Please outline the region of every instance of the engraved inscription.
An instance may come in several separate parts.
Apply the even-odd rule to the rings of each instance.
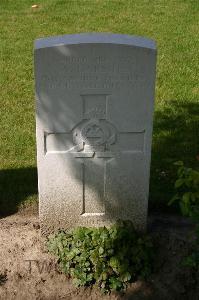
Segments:
[[[113,57],[115,58],[99,56],[84,57],[71,57],[64,57],[59,63],[59,76],[56,74],[50,76],[49,74],[43,75],[41,79],[42,84],[51,89],[61,88],[66,89],[73,89],[78,85],[79,88],[91,88],[89,89],[102,88],[106,89],[113,88],[117,88],[127,86],[135,86],[138,82],[142,82],[143,85],[145,82],[144,69],[143,74],[139,71],[139,73],[137,69],[135,58],[131,57],[123,58],[125,57]],[[62,80],[57,79],[61,76]]]

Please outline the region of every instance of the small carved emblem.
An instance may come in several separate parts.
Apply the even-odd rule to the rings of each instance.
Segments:
[[[104,151],[108,149],[110,145],[115,143],[116,137],[116,130],[112,124],[105,120],[90,119],[92,120],[84,121],[82,122],[75,127],[73,131],[73,140],[74,144],[78,145],[82,145],[83,150],[85,145],[93,147],[102,146],[104,149]]]

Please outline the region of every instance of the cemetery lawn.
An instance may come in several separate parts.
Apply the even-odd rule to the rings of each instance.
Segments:
[[[186,165],[196,167],[198,163],[195,157],[199,154],[198,143],[199,121],[199,96],[197,84],[198,64],[198,36],[199,1],[193,0],[148,1],[130,0],[113,1],[101,0],[74,1],[42,0],[38,1],[38,8],[33,9],[31,1],[25,0],[16,1],[10,0],[0,0],[0,79],[1,91],[0,96],[1,106],[0,125],[1,129],[0,148],[0,210],[2,215],[8,215],[17,211],[20,204],[25,203],[31,203],[37,201],[37,183],[36,160],[35,131],[34,99],[33,50],[33,42],[36,38],[70,33],[87,32],[110,32],[144,36],[156,40],[158,48],[157,80],[156,89],[156,102],[152,154],[150,193],[150,208],[166,210],[168,201],[173,193],[173,184],[175,177],[175,169],[172,164],[177,160],[183,160]]]

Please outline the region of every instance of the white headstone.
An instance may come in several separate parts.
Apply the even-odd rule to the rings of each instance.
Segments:
[[[114,223],[117,219],[132,220],[137,229],[143,230],[146,225],[149,183],[152,128],[154,101],[155,72],[156,58],[156,47],[154,41],[139,37],[116,34],[93,34],[78,34],[39,39],[35,43],[36,114],[37,138],[37,160],[39,185],[40,217],[42,233],[47,234],[62,228],[66,229],[76,226],[106,226]]]

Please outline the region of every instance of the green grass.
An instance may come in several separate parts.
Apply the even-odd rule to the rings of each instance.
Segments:
[[[150,203],[152,207],[164,206],[172,192],[172,183],[174,179],[174,170],[171,162],[178,160],[184,160],[186,164],[193,166],[196,162],[195,157],[198,153],[199,111],[199,101],[197,84],[198,48],[199,34],[198,36],[199,4],[197,0],[114,0],[92,0],[88,1],[78,0],[42,0],[35,3],[39,5],[39,9],[31,9],[32,1],[24,0],[0,0],[0,82],[1,88],[0,99],[1,103],[0,122],[1,129],[0,148],[0,210],[6,213],[15,211],[18,204],[24,201],[37,198],[36,160],[34,102],[33,51],[33,41],[37,38],[47,36],[81,32],[111,32],[145,36],[156,40],[158,47],[158,57],[156,95],[156,108],[154,124],[154,133],[152,157],[150,196]]]

